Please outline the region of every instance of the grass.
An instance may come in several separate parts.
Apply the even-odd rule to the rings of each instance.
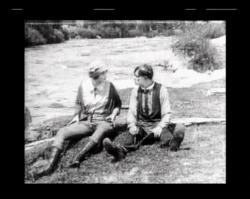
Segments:
[[[190,68],[199,72],[203,72],[211,70],[219,69],[221,67],[217,59],[218,53],[216,49],[210,44],[209,39],[212,38],[216,38],[225,35],[225,26],[222,24],[200,24],[194,23],[196,24],[189,24],[186,28],[184,33],[178,36],[178,41],[171,45],[174,51],[186,56],[190,57],[189,64],[189,68]]]
[[[69,169],[65,167],[72,158],[80,151],[87,139],[83,139],[74,145],[68,150],[66,150],[55,172],[49,176],[44,176],[36,181],[32,181],[27,172],[33,168],[31,163],[26,163],[25,167],[26,169],[25,182],[28,183],[225,183],[225,124],[211,124],[209,125],[194,125],[187,128],[185,137],[180,150],[177,152],[170,152],[165,149],[160,149],[158,143],[143,146],[136,152],[129,153],[125,159],[116,163],[111,163],[112,158],[104,151],[96,153],[87,158],[81,165],[80,169]],[[225,86],[225,80],[218,80],[212,82],[200,84],[194,86],[190,88],[176,89],[169,88],[172,109],[174,110],[173,117],[225,117],[225,96],[211,96],[207,97],[204,93],[210,88]],[[124,104],[128,104],[130,89],[119,91]],[[124,132],[118,132],[115,142],[119,142],[124,139]],[[126,114],[122,113],[120,118],[125,118]]]
[[[142,146],[138,151],[128,154],[126,158],[120,162],[111,164],[112,158],[103,151],[90,157],[82,163],[80,169],[69,169],[65,167],[74,156],[80,150],[85,141],[84,139],[66,152],[60,162],[59,167],[52,175],[43,177],[37,180],[35,183],[221,183],[225,182],[225,149],[224,145],[225,141],[225,125],[204,125],[200,126],[194,126],[187,128],[186,136],[181,148],[178,152],[170,152],[165,149],[160,149],[158,144]],[[118,142],[124,139],[124,134],[120,134],[114,142]],[[32,180],[27,180],[26,183],[32,183]]]
[[[225,95],[217,96],[214,95],[210,96],[206,96],[207,89],[214,88],[225,87],[225,79],[217,80],[207,83],[201,83],[193,86],[189,88],[168,88],[170,99],[171,108],[173,113],[172,116],[176,118],[179,117],[225,117],[225,103],[221,103],[225,101]],[[130,88],[124,89],[119,92],[122,100],[123,104],[128,105],[129,103],[129,94],[131,93],[131,89]]]

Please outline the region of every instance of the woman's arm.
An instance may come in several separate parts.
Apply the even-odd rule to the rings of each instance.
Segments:
[[[171,111],[169,99],[169,96],[167,88],[162,86],[160,93],[161,110],[162,117],[160,122],[161,123],[157,124],[163,128],[167,126],[168,126],[168,125],[170,121],[171,115]]]
[[[74,117],[78,115],[79,117],[79,115],[83,109],[84,105],[82,97],[83,93],[82,92],[82,88],[81,83],[78,88],[76,99],[75,104],[75,108],[73,116]]]
[[[122,104],[120,97],[114,85],[111,83],[111,85],[113,88],[113,95],[115,104],[114,108],[115,107],[113,111],[112,110],[112,115],[119,115],[120,113],[120,111]]]
[[[111,82],[111,86],[112,92],[111,93],[113,100],[112,100],[114,104],[114,108],[111,114],[107,117],[106,116],[106,120],[112,120],[110,121],[114,122],[116,118],[116,116],[120,114],[120,111],[122,103],[119,95],[116,89],[112,83]]]

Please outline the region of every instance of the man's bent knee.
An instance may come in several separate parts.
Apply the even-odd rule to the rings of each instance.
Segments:
[[[159,138],[160,140],[160,146],[163,147],[169,146],[169,144],[170,140],[174,137],[173,136],[169,129],[167,128],[163,128],[161,134]]]
[[[178,123],[178,125],[177,123],[173,133],[174,135],[174,137],[179,137],[177,138],[183,139],[185,135],[185,125],[180,123]]]
[[[184,138],[185,130],[185,125],[183,124],[176,124],[176,126],[173,133],[173,139],[171,141],[170,146],[170,150],[173,151],[177,151],[179,148]]]

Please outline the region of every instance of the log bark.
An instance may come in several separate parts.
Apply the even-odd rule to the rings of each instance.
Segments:
[[[206,94],[208,96],[221,94],[225,94],[226,90],[225,88],[215,88],[208,90]]]
[[[193,117],[191,118],[176,118],[172,120],[172,123],[182,123],[186,125],[184,126],[189,126],[195,124],[200,124],[217,123],[222,123],[226,121],[225,118],[201,118]]]

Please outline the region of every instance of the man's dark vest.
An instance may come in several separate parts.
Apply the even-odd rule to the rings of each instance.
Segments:
[[[143,91],[141,87],[138,88],[137,101],[137,120],[140,121],[152,122],[159,121],[161,118],[161,109],[160,98],[160,94],[161,84],[155,82],[155,84],[153,88],[152,105],[152,113],[148,114],[150,115],[145,115],[142,108],[142,95]]]

